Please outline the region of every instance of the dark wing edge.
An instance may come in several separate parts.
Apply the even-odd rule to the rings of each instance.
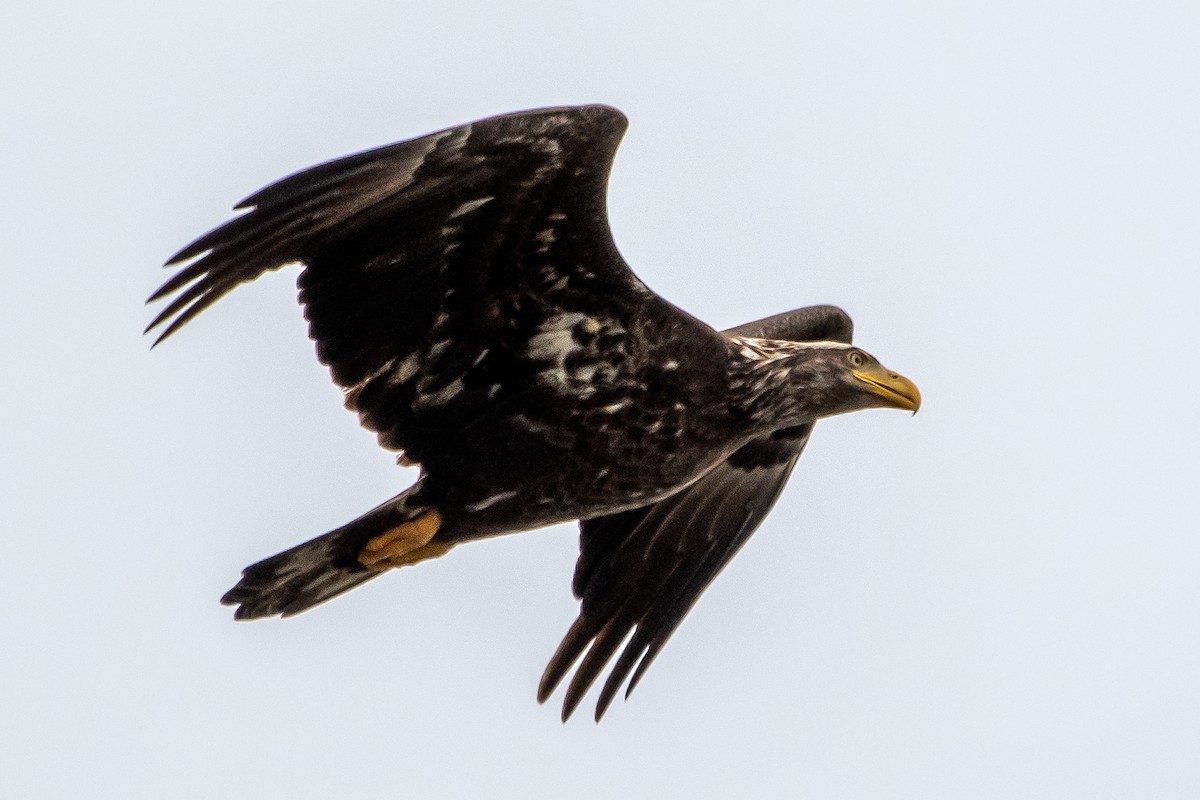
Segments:
[[[608,166],[628,123],[619,110],[601,105],[538,109],[487,118],[413,139],[341,158],[299,172],[270,185],[239,202],[234,209],[249,210],[193,241],[166,261],[166,268],[185,265],[148,298],[149,303],[179,292],[145,329],[146,333],[165,325],[153,344],[160,343],[239,284],[255,280],[264,273],[305,259],[330,236],[342,237],[384,216],[398,214],[436,197],[452,196],[461,186],[485,183],[496,175],[498,165],[485,158],[461,158],[460,151],[473,135],[483,139],[485,146],[531,133],[550,138],[587,129],[592,140],[600,143],[601,173],[590,176],[601,181],[597,199],[602,217]],[[450,164],[460,171],[452,173],[436,169]]]
[[[440,142],[460,129],[452,129],[337,159],[293,174],[273,183],[236,204],[234,209],[246,212],[198,238],[168,258],[163,267],[170,268],[187,263],[148,298],[148,304],[179,292],[146,327],[145,334],[167,323],[154,342],[154,347],[238,285],[253,281],[265,273],[304,260],[325,233],[375,206],[383,205],[412,184],[417,171]]]
[[[724,330],[725,336],[736,336],[797,341],[831,341],[851,343],[853,336],[853,320],[841,307],[830,305],[815,305],[781,313]]]
[[[581,601],[581,611],[546,668],[537,691],[539,703],[548,698],[577,661],[578,665],[564,696],[562,719],[566,721],[623,643],[627,642],[600,690],[594,718],[599,721],[628,677],[627,698],[704,590],[737,553],[770,512],[809,439],[812,424],[783,430],[750,442],[689,487],[653,505],[581,521],[580,552],[572,588]],[[850,342],[853,328],[851,318],[836,306],[814,306],[769,317],[724,331],[725,335],[810,341],[825,340]]]

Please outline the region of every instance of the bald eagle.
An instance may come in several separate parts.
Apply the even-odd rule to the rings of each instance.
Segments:
[[[564,698],[564,721],[625,642],[599,694],[597,721],[628,678],[627,696],[704,589],[763,521],[821,417],[877,406],[916,411],[921,398],[915,385],[851,343],[852,321],[836,306],[812,306],[718,332],[650,291],[624,262],[611,237],[606,212],[606,180],[627,119],[612,107],[593,105],[535,110],[493,117],[321,164],[274,183],[236,205],[247,211],[186,246],[166,262],[180,268],[149,300],[173,297],[146,329],[161,329],[157,344],[238,285],[289,264],[300,263],[299,295],[318,357],[344,392],[345,404],[401,463],[421,466],[415,485],[337,529],[250,566],[221,602],[236,606],[236,619],[295,615],[392,569],[440,556],[463,542],[579,519],[580,553],[572,582],[580,613],[546,668],[537,695],[543,702],[578,661]]]

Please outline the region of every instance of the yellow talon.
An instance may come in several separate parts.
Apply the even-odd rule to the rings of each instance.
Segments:
[[[427,544],[388,561],[384,564],[375,566],[385,568],[392,568],[411,565],[427,560],[437,558],[445,554],[455,546],[451,543],[437,542],[431,542]]]
[[[442,555],[450,549],[451,545],[430,542],[441,526],[442,518],[437,511],[431,510],[370,540],[359,555],[357,560],[365,566],[377,569],[386,569],[396,566],[401,566]]]

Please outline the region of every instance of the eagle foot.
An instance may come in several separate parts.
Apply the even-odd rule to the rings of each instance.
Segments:
[[[381,570],[408,565],[443,555],[451,549],[452,544],[431,541],[439,529],[442,521],[441,515],[435,510],[430,510],[369,540],[358,556],[359,563],[369,568]]]

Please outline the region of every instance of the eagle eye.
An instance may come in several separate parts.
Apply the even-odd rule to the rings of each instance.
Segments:
[[[854,367],[860,367],[864,365],[866,361],[865,355],[861,351],[853,350],[848,353],[847,358],[850,364]]]

